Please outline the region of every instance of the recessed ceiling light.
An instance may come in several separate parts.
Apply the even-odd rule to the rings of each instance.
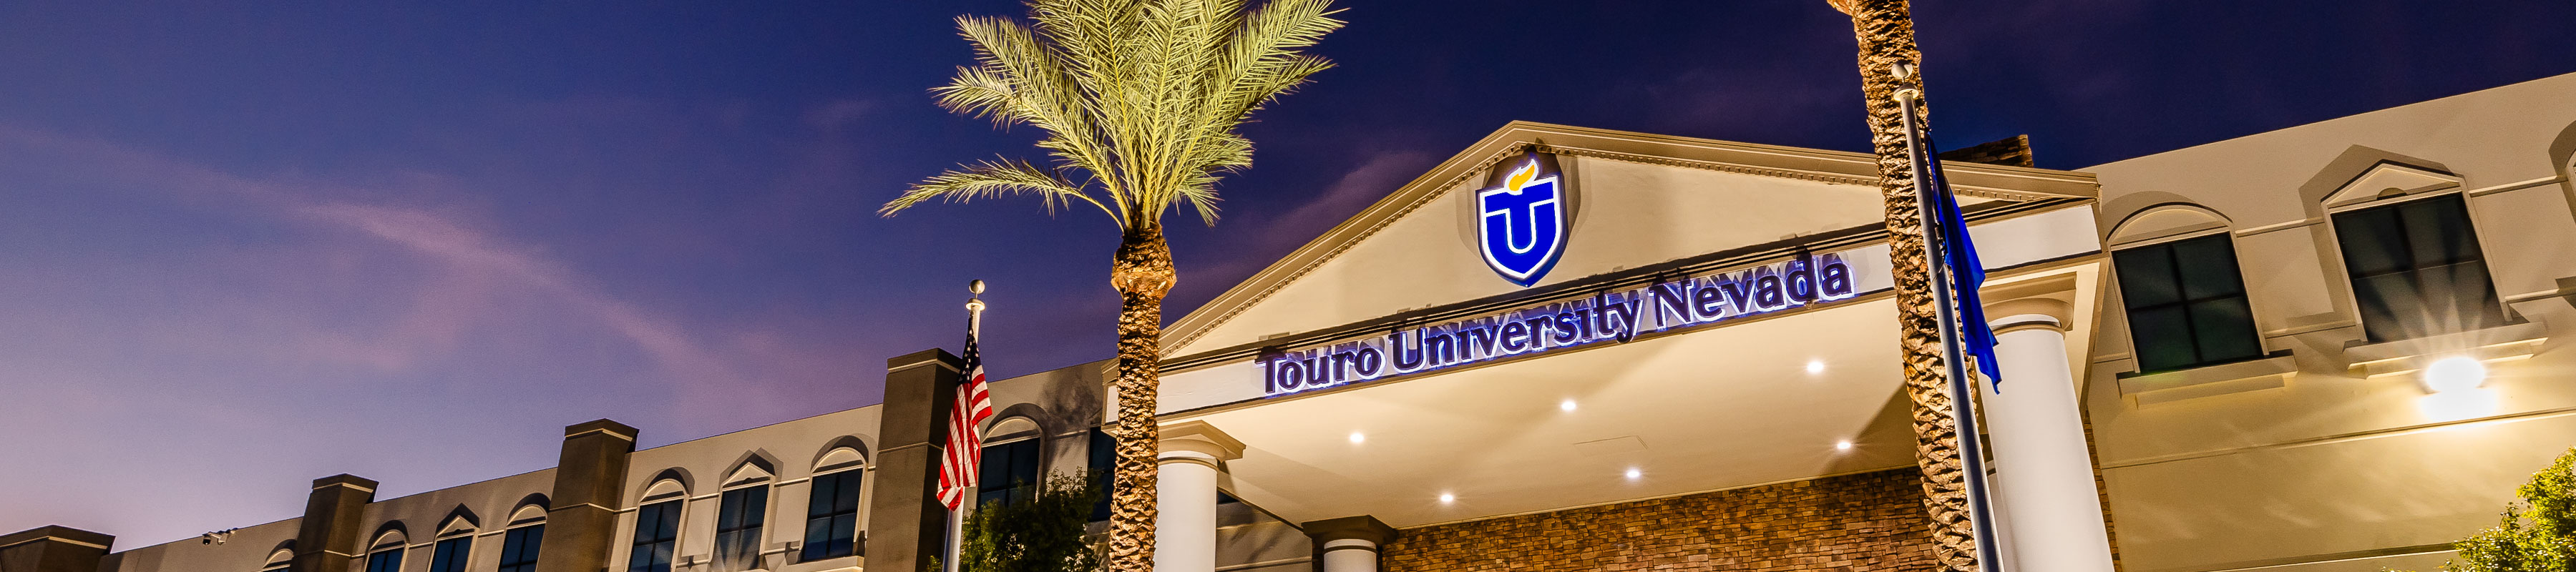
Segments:
[[[1439,497],[1439,501],[1444,504],[1453,503],[1455,500],[1455,496],[1450,493],[1442,493]]]
[[[1354,444],[1363,444],[1366,439],[1365,434],[1358,432],[1354,432],[1349,435],[1349,441]]]
[[[1640,469],[1632,467],[1626,470],[1625,477],[1630,480],[1636,480],[1642,478],[1642,473]]]
[[[1810,374],[1819,374],[1823,372],[1825,368],[1825,363],[1819,359],[1811,359],[1805,366],[1805,371]]]
[[[1854,445],[1851,441],[1846,440],[1840,441],[1834,447],[1839,451],[1847,451],[1852,449]]]
[[[1568,412],[1574,412],[1578,407],[1577,403],[1571,399],[1565,399],[1560,402],[1559,407],[1561,411]]]

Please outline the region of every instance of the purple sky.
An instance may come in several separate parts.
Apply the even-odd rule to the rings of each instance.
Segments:
[[[653,3],[430,2],[410,5],[27,2],[0,5],[0,533],[53,523],[113,533],[128,548],[299,515],[307,480],[344,471],[384,481],[381,499],[550,466],[563,425],[607,416],[642,428],[646,447],[877,402],[884,358],[959,340],[965,280],[992,281],[988,355],[997,375],[1016,375],[1107,357],[1115,302],[1104,273],[1115,235],[1097,214],[1045,215],[1032,200],[929,206],[886,220],[871,211],[907,184],[957,161],[1032,154],[1028,134],[942,113],[924,93],[969,57],[947,21],[956,14],[1016,14],[1014,1]],[[1836,149],[1865,147],[1848,24],[1822,2],[1348,2],[1352,24],[1318,49],[1342,63],[1249,126],[1261,164],[1224,184],[1226,218],[1213,230],[1177,218],[1173,237],[1184,276],[1168,316],[1180,315],[1510,119]],[[2046,0],[2011,5],[1932,0],[1920,12],[1937,128],[1954,145],[2029,132],[2043,167],[2076,167],[2576,70],[2564,37],[2576,3],[2516,2]]]

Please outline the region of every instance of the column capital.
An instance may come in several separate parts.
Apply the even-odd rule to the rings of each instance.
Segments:
[[[1320,546],[1338,540],[1359,540],[1382,546],[1395,540],[1399,535],[1397,530],[1370,515],[1353,516],[1307,522],[1298,526]]]
[[[2039,328],[2063,332],[2069,330],[2072,322],[2071,305],[2053,297],[2024,297],[1986,304],[1986,315],[1990,317],[1989,324],[1998,334],[2016,330]]]
[[[1166,457],[1178,452],[1193,457],[1203,456],[1218,461],[1240,459],[1245,444],[1204,421],[1188,421],[1182,423],[1160,427],[1159,432],[1159,449]]]

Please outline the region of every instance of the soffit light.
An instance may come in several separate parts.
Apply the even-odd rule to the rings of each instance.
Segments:
[[[1805,371],[1809,374],[1819,374],[1823,372],[1825,368],[1825,363],[1819,359],[1811,359],[1805,366]]]
[[[1359,432],[1354,432],[1349,435],[1349,441],[1354,444],[1360,444],[1365,442],[1366,438],[1364,434]]]
[[[1574,412],[1578,407],[1577,403],[1571,399],[1565,399],[1560,402],[1559,407],[1561,411],[1568,412]]]
[[[2427,389],[2437,393],[2453,392],[2478,388],[2485,380],[2488,373],[2484,365],[2473,358],[2465,356],[2453,356],[2437,360],[2423,369],[2420,374]]]
[[[1836,443],[1835,448],[1839,451],[1849,451],[1855,446],[1851,441],[1845,440]]]

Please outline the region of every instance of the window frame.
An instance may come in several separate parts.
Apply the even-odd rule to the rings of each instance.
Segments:
[[[680,526],[685,521],[687,498],[684,493],[676,497],[637,506],[634,523],[630,530],[630,543],[628,551],[626,572],[671,572],[679,567],[677,549],[678,541],[684,534],[684,527]],[[637,564],[635,557],[638,551],[657,544],[669,544],[668,556],[670,560],[657,569],[650,564]],[[666,505],[670,507],[666,515],[656,522],[656,530],[667,529],[671,531],[668,537],[661,537],[658,532],[649,542],[644,535],[645,513],[649,510],[658,510]]]
[[[2269,339],[2263,333],[2260,308],[2247,281],[2244,260],[2231,227],[2220,227],[2122,243],[2108,250],[2108,265],[2113,271],[2112,286],[2119,294],[2119,308],[2130,361],[2137,375],[2179,371],[2251,361],[2274,355]],[[2195,359],[2189,363],[2153,368],[2147,366],[2137,331],[2138,324],[2133,315],[2139,309],[2132,306],[2132,295],[2121,281],[2118,260],[2121,253],[2150,248],[2164,248],[2170,252],[2179,243],[2220,237],[2225,241],[2235,275],[2236,297],[2243,300],[2247,315],[2247,332],[2253,339],[2255,352],[2249,355],[2211,359],[2201,356],[2196,329],[2190,326],[2189,307],[2194,304],[2225,299],[2225,296],[2195,299],[2182,292],[2183,280],[2179,263],[2173,266],[2172,282],[2177,291],[2177,299],[2165,305],[2183,308],[2186,330],[2194,330],[2192,348]]]
[[[365,572],[400,572],[407,545],[396,543],[389,546],[383,546],[368,552],[366,561],[361,569]],[[378,565],[384,562],[390,562],[390,569]]]
[[[817,474],[808,479],[808,508],[805,520],[805,534],[797,552],[799,562],[812,562],[860,555],[863,551],[859,541],[863,537],[866,483],[866,466],[854,465],[846,468]],[[820,491],[820,485],[826,478],[835,481],[834,495],[838,496],[842,479],[856,492],[849,493],[853,500],[851,510],[844,512],[827,504],[823,513],[816,513],[815,497]],[[851,521],[848,552],[841,554],[832,554],[830,550],[832,520],[846,515]],[[817,545],[813,524],[818,520],[825,520],[824,543]]]
[[[2524,323],[2505,302],[2503,292],[2497,284],[2495,259],[2489,254],[2484,236],[2486,225],[2479,218],[2469,193],[2455,189],[2388,197],[2327,206],[2322,217],[2336,265],[2329,278],[2339,284],[2350,305],[2352,327],[2360,328],[2362,344],[2379,344]],[[2372,335],[2359,281],[2343,241],[2348,232],[2341,218],[2357,212],[2393,208],[2433,200],[2458,200],[2467,228],[2466,238],[2476,251],[2475,262],[2481,266],[2485,275],[2487,292],[2498,312],[2498,322],[2452,331],[2435,331],[2417,332],[2401,337],[2382,338]],[[2378,274],[2383,275],[2423,272],[2424,267],[2413,267],[2406,270]],[[2404,244],[2411,250],[2414,245],[2410,240]],[[2444,265],[2456,265],[2464,262],[2453,262]]]
[[[766,525],[770,504],[772,486],[770,481],[764,479],[750,484],[720,490],[717,495],[718,513],[714,526],[715,542],[710,554],[710,565],[715,572],[734,572],[761,568],[762,548],[766,538]],[[746,562],[727,562],[727,537],[745,532],[751,533]],[[757,496],[755,509],[748,512],[736,511],[736,495]],[[725,522],[728,517],[739,517],[750,524],[738,524],[729,529]],[[728,568],[726,564],[738,564],[741,566]]]
[[[506,528],[502,534],[502,548],[496,561],[496,572],[534,572],[537,560],[542,555],[544,522],[539,522]],[[512,543],[514,537],[523,538],[526,549],[522,551],[520,546]],[[515,562],[511,559],[515,555],[526,559]],[[530,538],[522,534],[534,536]]]
[[[471,532],[466,532],[435,540],[431,543],[432,555],[429,564],[428,572],[465,572],[469,569],[472,550],[473,536]],[[449,549],[452,545],[456,550],[452,557]]]
[[[1030,459],[1030,480],[1020,486],[997,488],[991,480],[983,478],[983,466],[977,467],[978,479],[974,505],[980,507],[988,503],[999,502],[1005,505],[1033,500],[1046,475],[1045,440],[1038,434],[1025,434],[987,443],[983,447],[982,464],[989,464],[997,457],[992,454],[996,448],[1026,446],[1031,448]],[[986,496],[999,492],[1002,498],[988,500]]]

